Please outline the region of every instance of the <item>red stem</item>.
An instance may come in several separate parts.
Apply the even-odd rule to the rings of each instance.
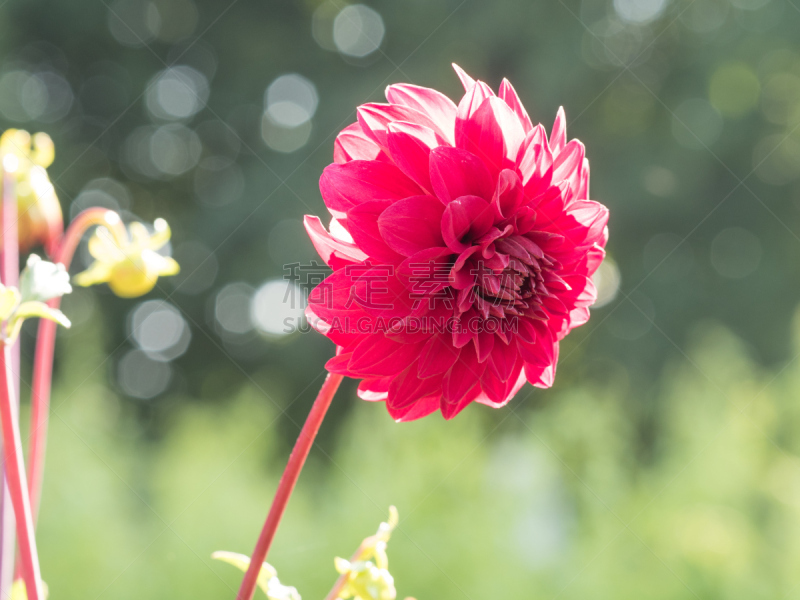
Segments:
[[[31,506],[34,524],[37,518],[42,485],[51,389],[51,382],[57,324],[47,319],[39,319],[33,374],[30,427],[29,438],[29,479]],[[82,212],[72,221],[52,256],[53,262],[64,264],[65,268],[69,269],[74,253],[84,234],[91,226],[100,225],[107,227],[121,244],[127,233],[116,212],[103,208],[91,208]],[[54,298],[47,303],[55,309],[60,306],[60,298]]]
[[[264,562],[287,504],[324,418],[343,377],[337,374],[328,373],[296,442],[280,481],[267,517],[251,557],[249,565],[236,598],[240,600],[251,600],[254,594],[259,573]]]
[[[0,278],[5,286],[17,286],[19,270],[18,227],[18,210],[16,194],[16,175],[10,171],[6,171],[5,156],[3,165],[2,197],[2,257],[0,261]],[[7,477],[3,469],[2,502],[0,509],[0,594],[5,599],[10,593],[14,572],[15,548],[15,523]],[[19,344],[16,343],[12,352],[12,372],[19,375]],[[18,376],[11,379],[14,390],[15,403],[19,400],[19,380]]]
[[[22,453],[22,448],[11,366],[12,356],[11,347],[4,346],[0,355],[0,421],[2,421],[2,436],[7,480],[15,516],[17,533],[19,541],[21,568],[29,600],[43,600],[41,578],[28,490]]]

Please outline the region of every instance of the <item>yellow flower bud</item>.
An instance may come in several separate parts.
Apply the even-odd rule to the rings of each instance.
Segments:
[[[337,570],[344,580],[339,582],[341,586],[337,597],[342,600],[395,600],[397,594],[392,576],[388,570],[388,558],[386,553],[387,543],[399,520],[399,516],[396,508],[391,505],[389,521],[381,523],[376,534],[365,539],[350,561],[337,557],[334,562]]]
[[[347,579],[345,584],[339,594],[339,599],[368,600],[395,600],[397,595],[393,578],[386,568],[380,568],[370,561],[360,561],[352,563],[344,559],[338,558],[334,562],[340,574],[345,575]]]
[[[7,170],[9,164],[14,167],[18,211],[19,245],[21,250],[26,251],[39,243],[49,250],[57,242],[63,231],[63,217],[59,201],[45,169],[53,162],[55,154],[54,145],[50,137],[44,133],[37,133],[32,136],[25,130],[9,129],[0,136],[0,155]]]
[[[150,234],[142,223],[134,222],[128,228],[128,236],[126,240],[117,241],[105,227],[99,227],[89,241],[89,251],[95,260],[87,270],[75,276],[74,280],[78,285],[85,286],[107,283],[113,292],[120,297],[130,298],[144,295],[154,288],[159,277],[178,274],[180,267],[174,259],[161,255],[156,251],[167,243],[172,235],[166,220],[158,219],[154,223],[154,233]]]

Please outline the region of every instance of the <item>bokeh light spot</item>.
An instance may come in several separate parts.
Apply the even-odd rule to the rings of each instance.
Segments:
[[[150,300],[140,304],[132,311],[129,322],[130,332],[139,348],[151,358],[155,360],[167,361],[175,359],[185,353],[191,340],[191,331],[186,321],[181,314],[173,305],[161,300]]]
[[[260,332],[274,336],[282,336],[296,331],[302,324],[304,316],[304,310],[307,304],[307,297],[304,290],[292,282],[279,279],[266,282],[253,295],[250,307],[250,312],[252,323]]]
[[[117,365],[117,381],[122,391],[132,397],[142,399],[150,399],[164,392],[168,387],[172,377],[172,370],[169,363],[152,359],[143,351],[137,349],[127,352]]]
[[[240,335],[250,332],[253,327],[250,315],[250,305],[254,289],[245,283],[233,283],[225,286],[217,293],[214,303],[214,315],[218,326],[222,329],[222,333],[228,333]]]
[[[647,23],[659,17],[663,12],[667,4],[667,0],[614,0],[613,5],[616,12],[620,18],[627,22],[639,24]]]
[[[376,51],[382,43],[385,33],[385,28],[383,20],[379,13],[369,7],[362,4],[356,4],[344,7],[333,20],[333,40],[336,47],[342,54],[356,58],[363,58]]]
[[[148,85],[146,100],[147,108],[154,117],[165,120],[185,119],[191,117],[204,107],[209,95],[209,86],[208,81],[204,75],[191,67],[186,66],[168,67],[155,76]]]
[[[712,75],[709,86],[709,98],[711,105],[719,111],[723,116],[736,118],[745,115],[758,105],[761,88],[757,75],[749,66],[741,62],[732,62],[720,66]]]
[[[591,308],[600,308],[610,303],[616,298],[621,282],[621,275],[615,261],[607,256],[593,276],[592,279],[597,289],[597,299]]]

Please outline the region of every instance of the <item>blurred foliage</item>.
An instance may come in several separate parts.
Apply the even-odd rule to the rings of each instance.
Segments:
[[[105,3],[10,0],[0,6],[0,129],[18,127],[50,133],[57,147],[50,174],[66,216],[99,201],[150,222],[164,216],[173,226],[173,251],[183,274],[159,282],[151,297],[169,300],[171,322],[184,324],[172,347],[155,358],[135,334],[155,305],[123,303],[100,288],[66,297],[63,309],[76,325],[59,347],[52,433],[40,531],[44,576],[61,598],[219,597],[232,594],[236,575],[208,558],[215,548],[249,552],[298,423],[304,418],[333,347],[319,335],[278,335],[263,324],[276,307],[268,302],[249,320],[253,290],[284,275],[283,265],[315,258],[300,225],[303,213],[325,213],[316,184],[338,130],[353,121],[357,104],[381,100],[384,85],[404,80],[460,95],[450,61],[494,85],[509,76],[533,117],[549,126],[559,105],[566,106],[570,134],[584,140],[592,166],[592,196],[612,208],[609,249],[621,275],[621,292],[565,343],[555,390],[522,392],[504,412],[474,407],[446,426],[436,419],[396,427],[379,406],[355,402],[351,389],[343,388],[269,560],[307,598],[322,597],[336,577],[329,558],[352,548],[394,502],[404,516],[393,542],[393,568],[400,594],[424,598],[496,597],[783,597],[796,587],[799,494],[796,399],[800,390],[791,323],[800,292],[800,44],[797,0],[565,0],[557,2],[450,0],[377,1],[349,9],[381,42],[378,51],[336,19],[345,1],[221,2],[206,0],[116,0]],[[32,330],[26,330],[24,353],[32,354]]]
[[[503,412],[499,423],[489,409],[469,411],[446,426],[433,418],[398,426],[373,404],[359,403],[334,440],[319,445],[313,452],[270,554],[270,563],[307,598],[323,598],[338,576],[330,556],[348,554],[385,514],[386,504],[396,502],[402,517],[392,539],[391,560],[399,597],[434,598],[679,598],[718,597],[746,599],[788,597],[800,583],[796,565],[800,557],[800,410],[800,364],[793,360],[777,373],[757,367],[743,343],[719,324],[705,322],[692,331],[686,356],[669,360],[656,384],[660,428],[657,447],[643,460],[640,434],[632,423],[620,384],[558,386],[535,411],[525,410],[523,401]],[[172,401],[164,410],[171,426],[161,442],[148,442],[136,415],[108,388],[90,359],[102,332],[96,325],[69,332],[62,384],[56,392],[40,529],[43,574],[60,598],[232,598],[241,576],[209,557],[219,547],[250,550],[284,460],[273,434],[279,412],[263,395],[286,401],[285,389],[246,384],[227,407]]]

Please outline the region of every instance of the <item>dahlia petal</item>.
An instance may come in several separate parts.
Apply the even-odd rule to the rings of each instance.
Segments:
[[[453,143],[454,129],[457,107],[451,99],[436,90],[409,84],[397,84],[386,87],[386,98],[390,103],[409,107],[429,116],[445,134],[445,139],[451,144]]]
[[[348,365],[348,374],[358,377],[376,377],[393,376],[401,372],[419,354],[420,344],[402,344],[388,339],[383,335],[374,334],[367,337],[355,347]]]
[[[536,387],[543,388],[548,388],[552,386],[554,382],[559,351],[559,345],[556,341],[554,352],[554,359],[553,363],[545,367],[525,363],[524,369],[525,375],[528,381]]]
[[[460,101],[457,108],[455,127],[456,132],[458,129],[459,123],[470,119],[486,99],[496,96],[488,85],[481,81],[476,81],[470,88],[466,90],[465,94]]]
[[[524,371],[521,364],[514,368],[518,375],[511,377],[507,380],[502,388],[498,387],[491,390],[487,390],[486,382],[489,386],[497,383],[486,378],[488,371],[484,373],[484,376],[481,381],[481,386],[486,393],[475,399],[475,401],[493,408],[500,408],[506,405],[519,391],[527,382]]]
[[[331,323],[334,318],[343,319],[347,317],[356,318],[367,315],[357,303],[352,301],[354,278],[344,268],[336,271],[326,278],[310,292],[308,301],[316,316],[326,322]]]
[[[605,250],[598,245],[594,245],[586,252],[586,272],[587,276],[592,276],[597,270],[604,259],[606,254]]]
[[[591,278],[578,273],[565,275],[564,280],[571,288],[571,292],[565,295],[574,307],[589,307],[594,303],[597,297],[597,290],[595,285]]]
[[[449,334],[436,334],[425,345],[422,350],[419,360],[418,375],[424,378],[430,377],[444,373],[450,369],[458,358],[461,351],[453,347]]]
[[[550,184],[552,173],[553,154],[547,139],[546,130],[539,124],[527,134],[517,155],[517,164],[527,196],[532,199],[536,197],[538,189],[545,188]]]
[[[505,150],[505,156],[509,166],[516,164],[516,160],[520,149],[526,137],[526,132],[519,119],[510,107],[503,100],[496,98],[492,98],[488,101],[492,109],[493,115],[500,127],[502,132]]]
[[[518,210],[514,216],[514,228],[518,234],[534,234],[533,229],[535,228],[537,220],[537,214],[533,209],[527,206],[523,206]],[[527,197],[525,197],[525,201],[527,201]]]
[[[416,195],[398,201],[384,211],[378,219],[378,225],[383,238],[391,249],[405,256],[411,256],[422,250],[433,247],[440,247],[444,245],[441,232],[441,222],[444,206],[433,196]]]
[[[483,363],[488,359],[492,352],[495,342],[495,334],[480,330],[474,338],[475,347],[479,362]]]
[[[578,327],[584,324],[589,321],[590,315],[590,311],[588,307],[578,307],[571,311],[569,315],[569,330]]]
[[[508,79],[504,78],[500,86],[498,96],[503,99],[517,116],[526,134],[533,129],[533,125],[529,116],[514,88]]]
[[[435,294],[449,285],[449,264],[452,253],[450,249],[442,247],[424,249],[405,259],[397,268],[398,277],[402,278],[411,291],[417,293],[421,296]]]
[[[381,236],[378,225],[378,217],[392,204],[392,200],[374,200],[362,203],[348,212],[347,217],[347,224],[350,232],[357,246],[369,256],[381,262],[394,264],[402,261],[404,257],[389,248]]]
[[[444,418],[450,420],[467,405],[479,392],[472,393],[486,367],[486,363],[479,362],[473,346],[469,345],[463,348],[457,360],[445,376],[443,382],[443,392],[441,400],[441,408]]]
[[[429,157],[430,173],[430,180],[435,194],[442,202],[446,204],[462,196],[475,195],[490,201],[494,190],[491,176],[484,163],[475,155],[462,149],[441,146],[432,150]]]
[[[373,379],[365,379],[360,382],[357,389],[357,395],[362,399],[368,401],[384,401],[388,396],[389,385],[391,381],[390,377]]]
[[[421,378],[417,373],[418,363],[414,362],[391,381],[387,401],[387,405],[393,409],[400,410],[427,396],[435,394],[441,387],[442,381],[442,377]]]
[[[471,246],[472,242],[487,233],[493,225],[494,217],[491,205],[485,200],[478,196],[463,196],[447,204],[441,218],[441,234],[445,244],[455,252],[462,252]]]
[[[397,276],[392,265],[377,265],[371,268],[359,268],[352,289],[352,296],[350,300],[358,304],[370,315],[387,319],[401,319],[410,314],[415,303],[411,293]],[[384,329],[389,330],[388,322]],[[377,324],[383,327],[382,323]]]
[[[330,264],[331,258],[334,254],[344,261],[358,263],[366,260],[367,256],[361,249],[354,244],[348,243],[332,236],[324,227],[318,217],[309,215],[304,215],[304,226],[308,235],[320,257],[326,264]]]
[[[515,163],[518,151],[525,137],[522,127],[514,114],[505,102],[494,96],[483,101],[477,110],[467,119],[457,119],[455,129],[456,146],[466,150],[480,157],[495,177],[507,163],[510,165]]]
[[[589,198],[589,188],[590,168],[588,159],[584,158],[579,177],[579,184],[576,193],[577,199],[582,200]]]
[[[389,124],[389,132],[387,137],[389,150],[393,161],[402,171],[428,192],[433,190],[430,182],[429,157],[432,148],[439,146],[444,140],[429,128],[409,123],[398,122]]]
[[[576,191],[575,195],[579,198],[578,191],[582,184],[581,179],[582,174],[581,171],[585,156],[585,147],[579,140],[571,140],[564,148],[554,159],[553,168],[552,183],[557,184],[566,181],[570,184],[571,189]]]
[[[466,346],[476,337],[477,333],[476,323],[480,322],[480,318],[475,308],[469,308],[467,311],[460,315],[453,327],[452,338],[452,345],[457,348],[462,348]]]
[[[608,219],[608,208],[599,203],[592,201],[577,201],[568,207],[567,212],[563,214],[561,218],[554,223],[555,230],[569,240],[574,247],[583,244],[594,244],[604,240],[604,232]]]
[[[496,189],[492,201],[493,207],[497,216],[501,218],[508,218],[514,214],[521,205],[524,200],[523,189],[522,183],[516,173],[509,169],[504,169],[499,175]]]
[[[564,147],[567,141],[565,112],[563,107],[559,107],[552,131],[550,141],[550,147],[555,157]]]
[[[410,179],[398,168],[393,164],[376,161],[355,160],[344,164],[332,164],[324,169],[320,181],[320,191],[327,207],[336,217],[345,216],[347,212],[363,202],[374,200],[397,200],[422,193],[419,186]]]
[[[519,339],[517,341],[517,348],[521,357],[526,363],[543,366],[551,364],[554,359],[554,341],[550,332],[545,336],[540,336],[536,343],[530,344]]]
[[[349,374],[348,365],[349,362],[352,357],[352,353],[340,353],[327,361],[325,365],[325,369],[332,373],[347,375]]]
[[[564,212],[564,197],[561,189],[557,186],[551,186],[534,202],[529,206],[536,211],[536,220],[537,224],[540,228],[544,228],[563,216]]]
[[[475,84],[475,80],[470,76],[460,67],[456,64],[452,62],[452,66],[460,80],[466,92],[467,92],[473,88]]]
[[[489,368],[497,377],[500,381],[505,382],[511,375],[518,360],[519,354],[514,343],[508,344],[498,340],[494,344],[489,360]]]
[[[468,291],[474,286],[476,278],[476,269],[471,257],[479,252],[480,248],[477,246],[470,246],[459,255],[450,271],[449,278],[450,285],[455,289],[464,292]],[[467,303],[472,304],[472,299],[469,299]]]
[[[374,160],[379,159],[386,160],[388,159],[377,144],[364,133],[359,123],[357,122],[347,127],[339,133],[334,143],[334,163],[343,163],[355,160]]]
[[[419,419],[429,415],[439,409],[440,405],[439,395],[435,395],[424,398],[403,409],[396,410],[387,405],[387,408],[390,415],[397,422],[406,422]]]
[[[364,338],[363,334],[356,331],[349,331],[347,325],[347,320],[339,318],[335,316],[329,317],[330,323],[318,315],[314,305],[309,305],[304,309],[304,314],[308,323],[311,327],[325,336],[338,346],[350,348],[354,347]]]
[[[400,105],[376,103],[368,103],[358,107],[357,112],[358,121],[366,135],[374,141],[382,148],[388,148],[387,142],[388,126],[391,122],[402,121],[425,126],[431,128],[443,137],[447,137],[446,132],[441,130],[438,125],[427,115],[415,109]]]
[[[542,305],[550,315],[565,317],[569,314],[569,310],[559,298],[553,295],[543,298]]]

